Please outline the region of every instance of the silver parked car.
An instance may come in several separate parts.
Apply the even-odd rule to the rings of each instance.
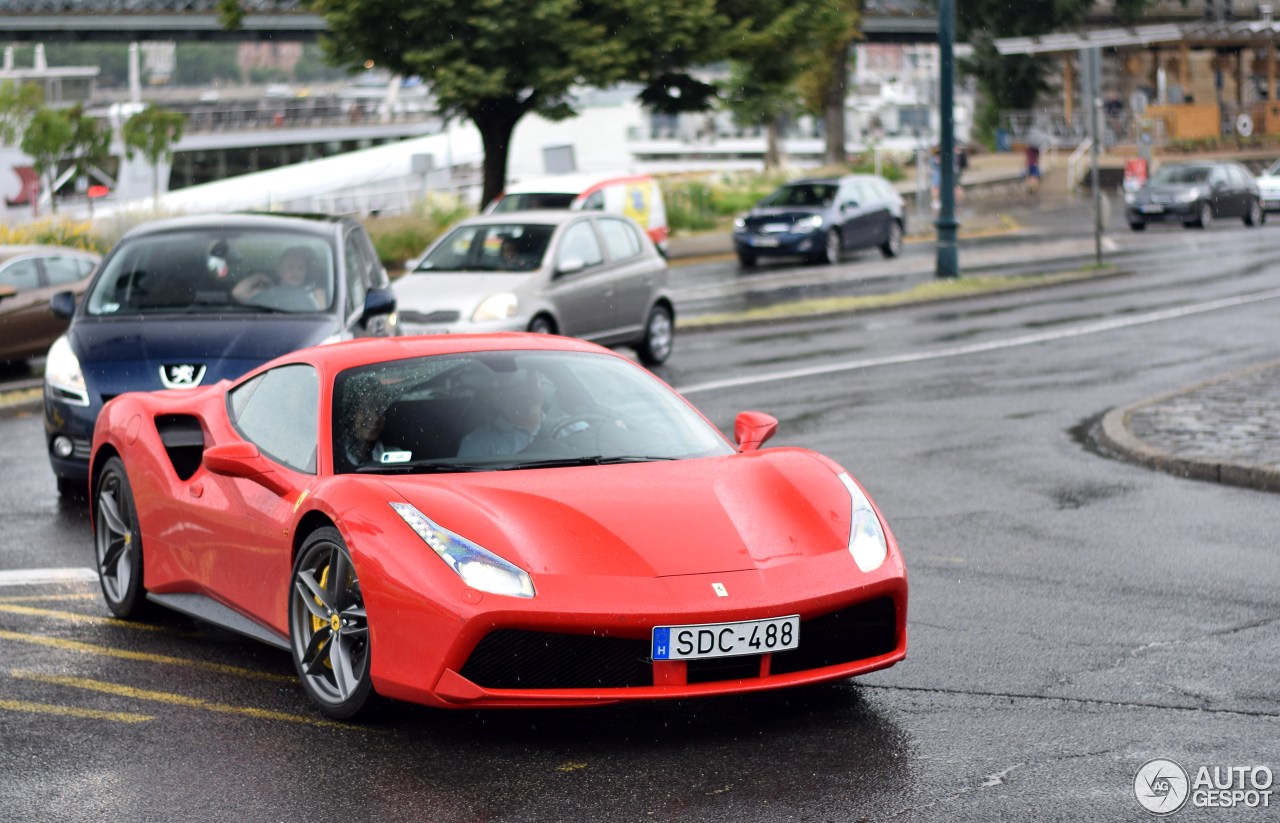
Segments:
[[[675,311],[668,289],[667,263],[640,227],[631,218],[606,213],[570,211],[531,211],[485,215],[463,221],[431,246],[414,269],[394,283],[402,334],[520,331],[555,333],[582,338],[606,345],[633,346],[642,362],[650,366],[664,362],[672,352]]]

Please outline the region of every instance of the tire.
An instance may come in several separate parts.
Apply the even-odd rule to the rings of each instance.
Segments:
[[[1148,225],[1144,222],[1130,222],[1129,227],[1132,231],[1137,232],[1145,231]]]
[[[1211,205],[1207,202],[1200,204],[1196,220],[1190,225],[1203,229],[1209,228],[1213,221],[1213,213]]]
[[[884,243],[881,247],[881,252],[884,258],[891,258],[896,257],[902,252],[903,237],[902,225],[895,219],[890,222],[888,230],[888,235]]]
[[[640,361],[647,366],[655,366],[664,363],[672,352],[674,340],[674,326],[672,312],[667,306],[659,304],[652,307],[645,324],[644,336],[635,348]]]
[[[335,719],[348,719],[370,708],[373,697],[369,629],[356,571],[340,533],[334,527],[324,527],[310,534],[299,551],[291,579],[289,598],[290,644],[295,667],[305,692],[324,715]]]
[[[1265,220],[1265,215],[1258,200],[1255,199],[1250,201],[1249,207],[1243,219],[1244,225],[1251,227],[1256,227],[1262,225]]]
[[[838,229],[832,228],[825,234],[823,250],[818,259],[822,263],[829,265],[834,265],[840,262],[842,250],[842,239]]]
[[[87,497],[87,484],[63,477],[56,477],[56,485],[58,493],[61,497],[82,500]]]
[[[112,456],[99,474],[95,487],[94,526],[95,560],[104,597],[109,609],[118,617],[127,618],[141,615],[146,604],[143,582],[143,541],[138,525],[136,506],[122,460]]]
[[[528,332],[539,334],[556,334],[556,327],[553,321],[547,315],[536,315],[530,322],[528,328]]]
[[[754,253],[739,252],[738,257],[741,268],[754,268],[757,264],[757,257]]]

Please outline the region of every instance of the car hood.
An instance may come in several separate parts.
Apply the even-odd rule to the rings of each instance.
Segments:
[[[75,321],[70,332],[70,342],[84,372],[99,393],[113,395],[124,391],[164,389],[159,374],[162,366],[188,364],[205,368],[200,384],[207,385],[222,379],[231,379],[277,356],[324,341],[338,331],[337,319],[325,316],[279,317],[252,316],[247,318],[148,317],[138,321]]]
[[[1193,190],[1207,190],[1208,184],[1183,184],[1149,185],[1140,190],[1139,194],[1154,198],[1170,198],[1185,194]]]
[[[445,272],[437,273],[415,272],[398,279],[393,285],[402,319],[413,323],[415,313],[424,316],[437,311],[459,311],[462,318],[470,318],[475,309],[485,298],[498,293],[514,291],[538,275],[537,271],[516,273],[498,272]]]
[[[625,576],[649,578],[765,569],[848,548],[851,498],[831,467],[803,449],[776,449],[744,455],[623,465],[481,473],[443,476],[383,478],[393,489],[434,521],[521,566],[532,574]]]
[[[744,219],[750,225],[761,223],[793,223],[798,220],[815,215],[825,216],[826,209],[819,207],[810,208],[793,206],[783,207],[758,207],[751,210]]]

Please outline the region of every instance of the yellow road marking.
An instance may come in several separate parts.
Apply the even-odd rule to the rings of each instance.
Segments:
[[[0,603],[42,602],[68,600],[82,600],[97,599],[102,596],[97,592],[85,592],[81,593],[72,593],[0,597]]]
[[[47,617],[71,622],[88,623],[149,631],[161,631],[163,627],[99,616],[59,610],[41,609],[25,606],[4,603],[0,603],[0,612],[16,614],[26,616]]]
[[[46,675],[23,670],[13,670],[9,673],[15,678],[53,685],[82,689],[122,697],[162,703],[213,712],[246,716],[261,719],[276,720],[323,727],[348,728],[345,724],[283,712],[217,703],[173,693],[143,689],[95,680],[54,675]]]
[[[112,712],[31,702],[0,699],[0,711],[6,711],[56,715],[73,717],[85,719],[93,719],[124,723],[139,723],[154,720],[152,716],[123,712]]]
[[[296,683],[296,677],[276,675],[246,668],[149,653],[126,650],[40,635],[28,634],[0,630],[0,639],[45,646],[56,649],[147,662],[196,668],[234,676],[276,683]]]

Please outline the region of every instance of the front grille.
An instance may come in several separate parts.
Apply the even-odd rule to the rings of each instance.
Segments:
[[[650,649],[648,641],[587,635],[573,635],[502,629],[487,635],[476,647],[460,673],[481,688],[510,689],[620,688],[652,685],[652,672],[648,657]]]
[[[862,660],[890,652],[897,646],[897,625],[895,608],[892,598],[884,597],[849,607],[840,611],[802,622],[799,649],[774,653],[771,663],[771,672],[777,674],[791,673]]]
[[[411,310],[404,310],[399,313],[401,322],[412,324],[429,324],[457,322],[460,318],[460,311],[439,310],[425,313]]]

